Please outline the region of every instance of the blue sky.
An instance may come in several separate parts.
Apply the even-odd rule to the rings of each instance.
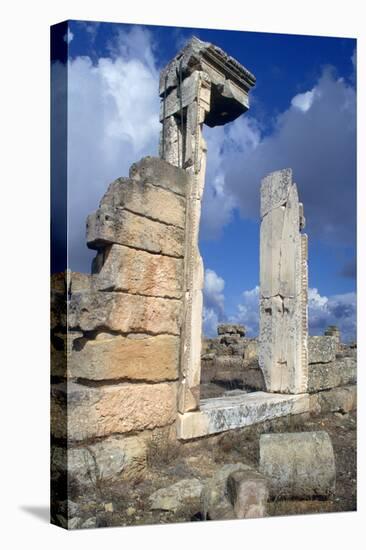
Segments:
[[[95,209],[108,184],[117,177],[127,175],[130,164],[143,156],[157,154],[159,127],[158,73],[192,35],[220,46],[255,74],[257,82],[251,93],[251,110],[228,126],[204,130],[208,146],[208,163],[200,235],[200,248],[206,268],[204,326],[206,334],[213,335],[218,321],[239,321],[248,326],[248,335],[255,336],[258,328],[259,187],[261,178],[272,170],[291,166],[304,205],[309,239],[309,325],[311,334],[321,334],[327,324],[339,324],[346,339],[355,338],[356,291],[355,268],[356,181],[355,102],[355,63],[356,41],[352,39],[316,37],[262,33],[127,25],[70,21],[66,39],[69,44],[69,113],[68,142],[69,168],[69,267],[76,271],[89,271],[92,254],[85,246],[85,216]]]

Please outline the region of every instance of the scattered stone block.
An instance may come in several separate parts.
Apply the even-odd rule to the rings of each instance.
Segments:
[[[237,334],[244,337],[245,335],[245,329],[244,325],[236,324],[219,324],[217,328],[218,334],[219,335],[230,335]]]
[[[229,499],[234,508],[234,511],[237,518],[253,518],[264,517],[266,514],[266,505],[268,498],[268,480],[262,475],[254,470],[240,470],[230,474],[228,481],[228,491]]]
[[[224,334],[220,339],[220,343],[225,345],[229,345],[236,344],[240,341],[241,336],[238,334]]]
[[[174,484],[156,491],[149,497],[150,507],[153,510],[161,510],[175,512],[188,507],[197,509],[199,511],[203,486],[201,482],[197,479],[193,478],[194,479],[184,479]]]
[[[269,489],[271,498],[296,498],[300,499],[316,497],[329,497],[334,494],[336,477],[335,461],[331,439],[326,432],[304,432],[302,433],[289,433],[261,434],[260,439],[260,472],[269,479]]]
[[[229,476],[234,473],[240,471],[251,470],[250,466],[240,463],[236,464],[226,464],[215,472],[215,473],[205,484],[202,492],[201,505],[201,509],[204,520],[209,519],[213,520],[228,519],[235,519],[236,515],[233,507],[228,498],[228,489],[227,485]]]

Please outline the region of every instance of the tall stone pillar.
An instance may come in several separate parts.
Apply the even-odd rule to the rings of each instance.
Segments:
[[[211,127],[232,121],[249,108],[248,92],[255,82],[254,76],[239,63],[213,44],[203,42],[194,37],[188,43],[161,72],[159,93],[161,98],[160,119],[162,125],[160,137],[160,156],[165,160],[187,171],[191,177],[187,191],[185,240],[184,279],[184,309],[182,329],[180,364],[180,381],[178,403],[178,411],[182,413],[199,409],[199,401],[203,297],[202,293],[204,277],[203,264],[198,245],[201,204],[204,186],[207,148],[202,133],[204,123]]]
[[[292,169],[284,169],[270,174],[262,180],[261,187],[260,267],[260,316],[259,361],[264,377],[267,391],[274,392],[298,394],[307,391],[308,366],[308,353],[307,349],[308,327],[307,301],[308,293],[307,235],[300,233],[305,225],[302,203],[299,202],[296,184],[292,180]]]

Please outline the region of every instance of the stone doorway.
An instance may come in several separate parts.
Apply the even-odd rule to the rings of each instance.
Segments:
[[[171,164],[184,170],[189,175],[186,196],[186,210],[183,287],[183,309],[179,369],[180,373],[177,404],[178,414],[177,429],[179,438],[186,439],[210,434],[293,412],[302,412],[309,407],[307,394],[295,395],[304,388],[305,376],[301,377],[300,383],[291,386],[291,394],[281,394],[262,392],[204,400],[200,399],[203,290],[204,272],[198,242],[201,207],[205,177],[207,147],[202,134],[203,124],[212,127],[229,123],[249,109],[249,92],[255,83],[255,78],[248,70],[218,47],[193,38],[161,72],[159,90],[161,99],[160,120],[162,124],[160,140],[160,157]],[[287,202],[286,195],[280,197],[280,203],[272,205],[272,200],[276,201],[276,187],[269,185],[269,195],[265,193],[261,198],[275,208],[286,209]],[[274,368],[271,352],[270,358],[263,362],[262,369],[268,381]],[[266,326],[270,334],[269,340],[270,352],[275,349],[279,341],[276,330],[271,330]],[[289,255],[298,261],[298,245],[293,247],[296,253]],[[292,187],[292,180],[285,192]],[[285,268],[285,277],[290,274]],[[297,315],[297,308],[292,319]]]

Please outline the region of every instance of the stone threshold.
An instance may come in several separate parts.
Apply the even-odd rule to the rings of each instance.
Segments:
[[[200,404],[200,410],[177,415],[177,439],[187,440],[251,425],[268,420],[292,414],[299,414],[309,411],[309,395],[304,393],[295,395],[281,394],[262,392],[245,393],[241,395],[227,396],[202,400]]]

